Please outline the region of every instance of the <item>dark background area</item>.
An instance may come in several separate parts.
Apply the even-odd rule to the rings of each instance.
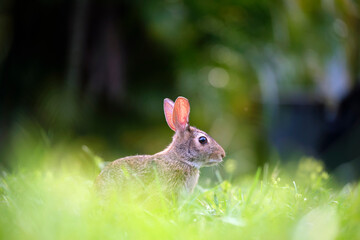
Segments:
[[[360,9],[356,1],[223,1],[124,1],[66,0],[46,1],[1,0],[0,5],[0,164],[8,168],[12,162],[37,161],[30,158],[40,144],[52,147],[64,142],[79,150],[83,144],[107,161],[131,154],[154,153],[163,149],[170,141],[172,133],[166,124],[162,109],[162,100],[167,97],[174,99],[180,95],[187,97],[191,105],[190,123],[210,133],[227,151],[227,162],[235,165],[234,174],[239,175],[252,172],[259,166],[269,163],[297,160],[302,156],[313,156],[324,161],[328,169],[336,173],[338,177],[346,181],[358,178],[360,166],[360,104],[359,67]]]

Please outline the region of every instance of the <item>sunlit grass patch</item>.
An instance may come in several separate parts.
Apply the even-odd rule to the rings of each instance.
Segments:
[[[93,181],[92,174],[84,174],[84,171],[70,170],[65,167],[58,169],[50,168],[24,169],[11,172],[3,171],[0,181],[0,238],[5,239],[176,239],[323,239],[360,239],[360,231],[357,226],[360,219],[359,185],[348,185],[341,189],[331,186],[330,178],[324,170],[322,164],[312,159],[303,159],[294,174],[286,175],[292,171],[283,169],[266,174],[260,169],[250,178],[230,182],[225,179],[211,188],[198,187],[192,195],[183,196],[178,200],[171,199],[147,190],[141,199],[130,196],[115,196],[105,201],[99,201],[93,191]]]

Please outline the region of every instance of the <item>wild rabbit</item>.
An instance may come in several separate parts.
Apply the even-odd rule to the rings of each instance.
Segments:
[[[167,123],[172,130],[175,131],[172,142],[166,149],[153,155],[141,155],[125,157],[114,161],[108,164],[101,172],[95,181],[95,187],[98,193],[102,195],[107,193],[111,189],[116,190],[120,190],[129,186],[129,181],[136,182],[144,187],[158,180],[168,194],[173,194],[177,195],[183,190],[188,192],[192,192],[198,181],[200,167],[216,165],[225,157],[225,152],[221,146],[212,138],[206,133],[196,128],[189,125],[189,118],[190,108],[189,101],[183,97],[178,97],[175,102],[167,98],[164,101],[164,112]]]

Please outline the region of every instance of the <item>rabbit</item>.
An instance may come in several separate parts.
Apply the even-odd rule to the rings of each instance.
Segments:
[[[104,168],[95,180],[95,186],[96,190],[100,195],[104,195],[111,189],[121,190],[129,186],[131,181],[136,182],[145,187],[156,180],[159,180],[165,192],[176,195],[183,191],[191,194],[198,182],[201,167],[213,166],[221,162],[225,156],[225,150],[211,137],[207,133],[189,125],[190,104],[186,98],[180,96],[176,99],[175,103],[168,98],[164,99],[163,107],[166,121],[168,125],[175,133],[169,146],[162,151],[153,155],[138,155],[121,158],[110,163]]]

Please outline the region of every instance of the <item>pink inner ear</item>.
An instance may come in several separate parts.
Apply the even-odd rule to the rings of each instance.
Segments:
[[[171,100],[167,98],[165,99],[164,100],[164,112],[167,124],[173,131],[177,131],[176,130],[173,119],[173,114],[174,102]]]
[[[185,130],[186,126],[187,127],[189,120],[190,107],[189,102],[186,98],[182,97],[178,97],[175,102],[174,109],[173,117],[175,126],[177,130]]]

